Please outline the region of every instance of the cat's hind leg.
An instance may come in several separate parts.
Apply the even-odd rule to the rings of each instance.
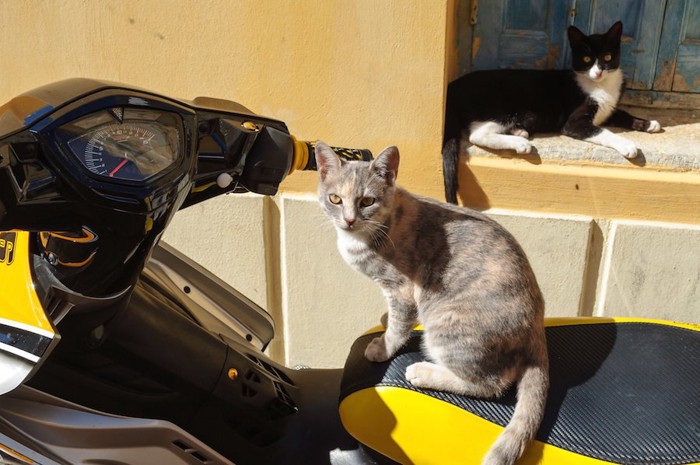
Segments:
[[[478,380],[468,380],[460,377],[446,367],[430,362],[417,362],[407,367],[406,372],[406,379],[413,385],[420,388],[431,389],[450,392],[462,395],[483,398],[490,398],[499,397],[512,382],[504,378],[492,379],[482,378]]]
[[[472,144],[483,147],[499,150],[513,150],[519,154],[532,153],[532,144],[524,137],[520,135],[510,135],[505,133],[512,131],[507,127],[494,121],[476,121],[471,123],[469,140]]]
[[[648,120],[636,117],[621,109],[616,109],[615,111],[604,124],[622,128],[651,133],[657,133],[662,131],[662,128],[659,122],[655,120]]]

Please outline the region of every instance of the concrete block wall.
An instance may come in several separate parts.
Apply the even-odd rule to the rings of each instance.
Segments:
[[[611,222],[605,247],[605,256],[601,265],[600,288],[596,305],[596,314],[667,319],[696,323],[700,323],[700,227],[665,223],[642,223],[626,221]]]
[[[341,367],[353,340],[368,328],[376,325],[386,306],[379,289],[368,279],[347,266],[337,252],[335,231],[323,216],[312,194],[293,195],[285,194],[272,199],[251,195],[228,195],[178,213],[164,239],[207,267],[268,310],[276,321],[277,335],[269,350],[273,357],[290,366]],[[608,220],[576,215],[562,215],[493,209],[486,212],[506,227],[522,245],[531,262],[545,297],[547,316],[629,316],[668,319],[700,324],[700,226],[621,220]]]

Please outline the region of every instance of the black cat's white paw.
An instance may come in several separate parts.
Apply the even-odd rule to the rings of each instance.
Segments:
[[[638,155],[638,147],[634,142],[624,139],[616,143],[614,148],[626,158],[629,159],[635,159]]]
[[[656,133],[661,132],[662,128],[659,122],[655,120],[651,120],[647,129],[646,128],[646,132],[651,133]]]
[[[586,141],[590,142],[614,149],[627,159],[632,159],[638,156],[638,148],[635,142],[618,135],[606,129],[601,129],[598,133],[585,139]]]
[[[519,141],[514,144],[514,150],[519,154],[528,154],[532,152],[533,147],[531,143],[527,140],[523,138],[523,141]]]

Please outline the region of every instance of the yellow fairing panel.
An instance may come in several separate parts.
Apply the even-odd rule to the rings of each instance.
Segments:
[[[47,354],[58,339],[50,321],[46,315],[34,288],[29,260],[29,232],[0,232],[0,395],[10,391],[24,382]]]
[[[29,261],[29,232],[0,232],[0,319],[3,323],[29,330],[52,338],[55,333],[51,324],[46,315],[34,288]]]

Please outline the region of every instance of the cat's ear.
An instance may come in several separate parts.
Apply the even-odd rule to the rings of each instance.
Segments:
[[[570,26],[567,31],[568,38],[570,43],[572,47],[577,47],[581,44],[583,44],[585,38],[587,37],[581,30],[574,26]]]
[[[328,173],[338,170],[341,166],[341,160],[338,156],[328,145],[321,141],[317,141],[315,145],[315,155],[317,168],[321,181],[325,180]]]
[[[393,186],[395,182],[398,172],[398,168],[400,156],[397,147],[391,146],[382,151],[371,164],[371,169],[377,172],[386,181],[389,186]]]
[[[621,21],[617,21],[609,30],[606,34],[608,41],[608,43],[619,44],[621,40],[623,25]]]

